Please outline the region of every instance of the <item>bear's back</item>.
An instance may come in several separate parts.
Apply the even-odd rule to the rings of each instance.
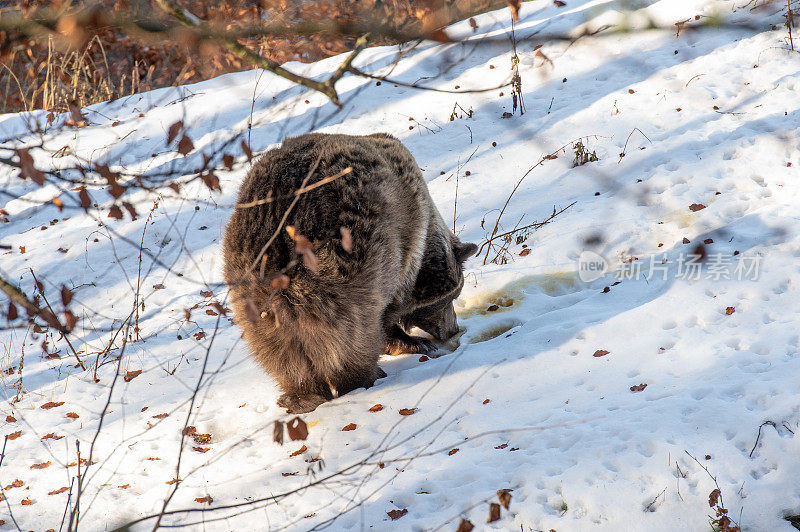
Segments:
[[[317,281],[340,284],[372,276],[377,283],[402,284],[413,266],[413,256],[421,253],[430,214],[430,198],[419,168],[409,152],[399,141],[385,134],[365,136],[315,134],[286,139],[281,146],[266,153],[253,166],[241,186],[236,209],[225,233],[226,281],[234,282],[254,263],[288,211],[284,225],[264,254],[267,273],[286,267],[295,256],[295,245],[285,228],[288,224],[313,243],[321,269],[312,276]],[[309,279],[309,273],[299,264],[286,274],[295,281]],[[305,184],[306,188],[333,176],[339,177],[298,195],[293,194]],[[353,247],[347,251],[342,244],[342,228],[348,233]]]

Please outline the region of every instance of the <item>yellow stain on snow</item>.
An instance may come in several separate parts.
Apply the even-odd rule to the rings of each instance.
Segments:
[[[518,323],[512,322],[505,322],[494,327],[487,329],[470,339],[471,344],[479,343],[487,341],[497,337],[508,331],[519,324]]]
[[[456,312],[458,316],[464,319],[473,317],[500,313],[519,306],[528,291],[537,289],[550,296],[556,296],[577,291],[580,287],[581,282],[576,271],[554,271],[545,274],[525,276],[508,284],[499,290],[488,292],[479,292],[473,295],[460,298],[456,303]]]

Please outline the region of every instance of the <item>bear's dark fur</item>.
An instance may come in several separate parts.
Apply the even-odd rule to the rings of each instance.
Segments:
[[[277,403],[294,413],[309,412],[324,402],[360,387],[369,387],[384,374],[376,362],[381,353],[428,352],[434,344],[408,335],[405,331],[416,325],[442,341],[458,331],[452,303],[463,287],[462,262],[476,251],[475,245],[462,243],[446,226],[432,200],[413,156],[397,139],[385,133],[365,136],[309,134],[285,140],[281,146],[266,153],[256,162],[240,187],[237,206],[227,227],[223,243],[225,280],[230,288],[235,317],[257,361],[277,380],[283,392]],[[352,171],[300,194],[294,192],[346,171],[349,166]]]

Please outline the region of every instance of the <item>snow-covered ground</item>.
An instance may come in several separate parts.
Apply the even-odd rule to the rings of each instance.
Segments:
[[[85,111],[91,125],[46,134],[48,147],[66,150],[38,165],[67,165],[70,153],[131,171],[157,171],[176,163],[189,171],[226,138],[243,134],[258,153],[287,137],[312,130],[358,134],[387,131],[402,139],[418,160],[441,212],[464,241],[484,242],[520,177],[551,153],[523,179],[500,218],[498,234],[545,218],[556,209],[575,204],[491,262],[498,250],[468,260],[466,286],[457,306],[464,331],[444,357],[425,359],[414,354],[380,361],[388,376],[370,390],[357,390],[302,416],[310,430],[307,440],[273,443],[273,421],[292,419],[275,405],[278,388],[249,358],[239,332],[211,303],[224,303],[219,242],[238,187],[249,166],[236,141],[229,151],[238,157],[233,172],[219,171],[221,194],[197,181],[157,199],[141,191],[124,197],[140,210],[137,221],[36,204],[59,194],[54,184],[40,188],[3,169],[1,188],[23,198],[3,201],[10,222],[0,225],[1,271],[32,294],[34,270],[55,307],[62,283],[75,291],[71,309],[87,309],[71,342],[90,365],[131,310],[138,285],[144,301],[139,310],[140,341],[116,342],[96,374],[78,369],[65,343],[22,329],[0,331],[3,435],[9,435],[0,469],[2,529],[59,529],[68,497],[78,482],[77,452],[95,463],[82,466],[81,529],[107,530],[160,511],[177,475],[182,479],[168,506],[163,522],[211,530],[288,529],[455,530],[463,517],[482,530],[710,530],[709,494],[718,486],[731,518],[747,530],[794,530],[784,516],[800,514],[800,353],[799,240],[792,229],[800,218],[799,55],[789,52],[781,14],[697,1],[635,2],[636,15],[626,18],[604,1],[567,0],[564,7],[538,0],[524,3],[517,27],[525,115],[511,112],[510,87],[471,93],[421,91],[347,76],[339,85],[343,109],[270,75],[251,71],[93,106]],[[507,40],[492,46],[450,45],[445,63],[441,47],[423,45],[402,58],[390,77],[452,91],[498,86],[509,78],[511,56]],[[655,21],[664,25],[714,13],[752,22],[751,27],[626,33],[535,48],[532,32],[579,31],[582,23]],[[454,35],[505,35],[511,30],[507,9],[478,17],[476,34],[466,22],[455,26]],[[184,159],[164,146],[167,128],[182,119],[196,149]],[[355,64],[380,74],[396,58],[396,47],[367,49]],[[511,504],[498,521],[486,523],[498,489],[511,489]],[[24,115],[0,116],[0,138],[25,132]],[[573,168],[573,145],[579,138],[600,160]],[[341,56],[310,65],[289,65],[312,76],[331,72]],[[186,418],[204,438],[180,440]],[[40,346],[46,337],[62,358],[44,358]],[[113,204],[106,190],[89,191],[100,206]],[[607,266],[605,273],[591,281],[589,265]],[[60,195],[66,205],[77,204],[76,191]],[[691,261],[703,241],[705,261]],[[109,398],[120,352],[119,377]],[[152,529],[153,519],[133,528]]]

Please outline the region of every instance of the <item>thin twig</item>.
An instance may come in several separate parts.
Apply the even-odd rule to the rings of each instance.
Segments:
[[[77,352],[71,342],[68,335],[69,334],[69,330],[65,328],[61,329],[58,329],[64,339],[67,343],[74,356],[77,361],[79,366],[82,370],[86,369]],[[55,316],[55,312],[52,308],[43,290],[39,290],[40,294],[45,302],[46,305],[52,315]],[[41,286],[39,282],[34,273],[33,269],[30,269],[32,275],[37,286]]]
[[[757,437],[753,447],[748,457],[752,458],[754,452],[757,446],[760,439],[762,427],[766,425],[770,425],[777,430],[776,423],[770,420],[768,420],[759,425]]]
[[[248,208],[273,202],[279,199],[283,199],[294,196],[299,196],[314,189],[315,189],[352,172],[352,167],[348,167],[334,175],[326,177],[310,185],[302,187],[298,189],[289,195],[285,196],[270,196],[266,198],[259,199],[249,202],[236,204],[235,207],[239,209]]]
[[[550,215],[544,220],[540,222],[535,222],[522,227],[520,227],[504,233],[498,234],[488,239],[480,245],[477,255],[479,254],[484,246],[491,243],[493,240],[519,232],[531,228],[539,228],[551,222],[554,218],[573,206],[578,202],[574,201],[556,212],[555,206],[551,215]]]

